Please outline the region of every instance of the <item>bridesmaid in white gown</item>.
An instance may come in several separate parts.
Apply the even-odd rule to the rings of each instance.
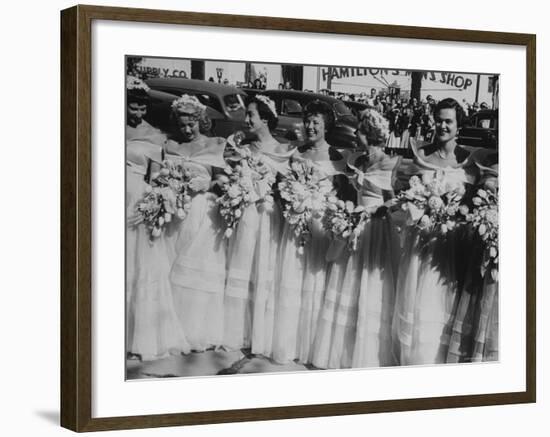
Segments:
[[[392,185],[394,172],[400,161],[399,157],[391,158],[383,152],[389,135],[388,121],[374,109],[367,109],[361,115],[357,133],[358,148],[365,150],[348,157],[348,166],[355,171],[352,180],[356,190],[356,202],[372,215],[365,225],[355,251],[350,253],[341,241],[333,241],[327,256],[338,254],[329,269],[326,292],[314,346],[313,365],[322,368],[341,368],[394,365],[395,361],[391,347],[391,327],[394,305],[397,245],[397,239],[384,205],[393,197]]]
[[[172,268],[169,276],[172,287],[175,310],[192,350],[201,351],[221,345],[223,336],[223,302],[225,277],[226,245],[220,230],[222,226],[216,202],[216,195],[210,191],[213,169],[226,166],[223,158],[225,140],[221,138],[210,138],[201,133],[209,130],[210,121],[206,114],[206,106],[202,105],[196,97],[184,95],[172,103],[172,113],[174,125],[174,134],[165,144],[166,159],[182,166],[189,173],[191,202],[188,214],[183,221],[171,223],[175,226],[170,236],[173,261]]]
[[[189,347],[174,311],[170,286],[168,279],[170,265],[164,236],[151,240],[149,232],[144,224],[132,224],[136,213],[136,203],[143,195],[147,184],[145,179],[152,162],[159,163],[162,159],[162,144],[166,137],[142,118],[146,114],[148,101],[148,86],[136,77],[127,77],[127,87],[126,166],[127,171],[126,188],[126,205],[129,222],[126,234],[127,322],[127,352],[144,360],[152,360],[164,357],[170,353],[188,353]]]
[[[458,239],[456,231],[449,231],[446,235],[428,236],[428,241],[424,241],[420,231],[412,228],[407,231],[398,274],[396,304],[393,329],[394,343],[402,365],[431,364],[447,363],[450,338],[459,296],[459,277],[457,270],[457,247]],[[420,149],[411,139],[418,175],[442,175],[443,182],[453,185],[471,183],[476,177],[470,165],[472,161],[470,153],[457,144],[458,130],[465,116],[462,108],[453,98],[440,101],[434,111],[436,124],[435,143]]]
[[[255,186],[259,200],[249,205],[243,212],[235,232],[230,239],[227,264],[227,280],[225,290],[225,305],[224,346],[231,350],[250,347],[253,354],[271,356],[272,350],[275,303],[275,278],[278,252],[281,239],[282,217],[278,202],[264,201],[266,194],[271,194],[273,187],[257,182]],[[262,162],[266,165],[274,181],[278,174],[284,174],[288,169],[288,160],[293,151],[289,149],[287,144],[279,143],[270,133],[277,126],[278,118],[274,102],[265,95],[257,95],[247,101],[246,116],[247,138],[239,147],[247,148],[253,156],[261,158]]]
[[[462,253],[469,252],[463,275],[460,298],[455,317],[448,357],[448,362],[473,362],[498,360],[499,321],[498,314],[498,275],[492,275],[490,267],[483,275],[481,269],[483,263],[484,247],[477,228],[467,225],[462,228],[461,244],[458,248]],[[489,153],[485,152],[486,156],[482,157],[482,164],[477,163],[481,173],[481,177],[477,189],[482,189],[489,193],[494,193],[498,195],[498,152]]]
[[[312,348],[325,291],[327,264],[325,257],[329,244],[329,238],[322,226],[321,217],[312,219],[310,226],[311,240],[306,244],[304,254],[300,254],[291,228],[286,222],[283,231],[283,240],[280,253],[278,290],[273,358],[279,362],[286,362],[297,359],[303,363],[310,363],[312,359]],[[344,192],[345,186],[343,180],[347,180],[343,174],[346,166],[345,157],[326,142],[325,135],[334,123],[332,109],[325,102],[313,101],[304,108],[304,123],[307,141],[304,146],[299,147],[293,159],[301,159],[310,160],[326,178],[331,178],[336,188]]]

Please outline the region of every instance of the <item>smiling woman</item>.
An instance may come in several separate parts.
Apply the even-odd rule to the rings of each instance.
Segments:
[[[231,350],[245,349],[249,353],[269,356],[273,354],[275,313],[275,300],[277,287],[278,257],[281,241],[282,217],[279,205],[274,202],[272,192],[277,176],[286,173],[288,166],[288,160],[293,151],[273,138],[271,131],[276,127],[278,119],[273,101],[264,95],[257,95],[247,100],[245,124],[247,128],[247,139],[242,143],[235,144],[234,157],[230,159],[231,173],[236,172],[242,175],[240,186],[245,192],[245,203],[238,216],[238,225],[229,240],[225,302],[224,347]]]
[[[469,250],[460,244],[461,235],[450,227],[440,238],[430,237],[428,242],[423,242],[420,233],[412,231],[408,234],[399,268],[395,318],[395,339],[401,363],[420,364],[442,363],[454,360],[452,356],[457,353],[470,357],[472,352],[451,350],[449,347],[463,280],[463,267],[461,263],[468,257],[464,250]],[[456,100],[449,98],[438,103],[434,109],[436,128],[435,143],[423,149],[413,148],[418,171],[429,184],[433,179],[446,186],[467,186],[477,179],[477,168],[469,153],[465,151],[457,145],[458,130],[464,119],[464,112]],[[459,345],[467,349],[469,345]]]
[[[533,276],[529,263],[516,263],[525,254],[525,193],[517,181],[525,181],[524,123],[514,123],[519,108],[530,108],[531,78],[525,82],[525,59],[533,72],[534,39],[531,36],[168,12],[126,11],[80,6],[64,14],[64,424],[82,429],[430,408],[533,400],[533,344],[527,345],[534,326],[522,324],[535,306],[525,306],[524,278]],[[128,53],[166,56],[185,52],[186,59],[169,58],[174,70],[186,70],[194,79],[148,76],[164,74],[162,70],[136,70],[150,87],[175,85],[174,125],[165,129],[168,140],[127,144],[128,172],[113,158],[113,136],[127,125],[119,73]],[[490,77],[494,85],[502,73],[510,83],[499,106],[498,85],[480,99],[507,119],[501,123],[502,161],[460,146],[458,107],[437,102],[459,95],[465,108],[479,82],[480,97]],[[127,309],[139,326],[128,343],[154,347],[137,349],[122,367],[120,358],[125,336],[121,294],[124,284],[123,250],[131,248],[134,232],[142,234],[130,255],[140,261],[126,271],[133,284],[126,289]],[[259,77],[268,89],[290,81],[292,90],[261,90],[260,95],[245,107],[225,95],[243,96],[259,90],[238,89]],[[127,186],[128,216],[137,211],[138,220],[126,226],[112,226]],[[354,136],[358,127],[350,108],[354,103],[356,112],[375,105],[382,115],[374,117]],[[290,145],[276,141],[270,128],[296,127],[304,134]],[[140,107],[130,107],[128,138],[143,134]],[[385,118],[402,146],[403,160],[386,144]],[[204,133],[201,128],[201,113],[216,114],[214,130]],[[430,77],[434,70],[453,78],[436,89]],[[321,71],[340,68],[351,73],[323,79]],[[459,76],[480,79],[459,92]],[[498,288],[499,261],[507,284],[501,297]],[[368,53],[371,65],[356,66],[357,53]],[[354,181],[349,198],[338,180]],[[334,124],[317,100],[331,104]],[[262,377],[227,377],[231,373],[263,373]],[[181,332],[189,347],[170,344]],[[381,75],[384,65],[399,69],[397,75]],[[444,364],[499,360],[485,365]],[[295,100],[301,109],[298,114],[284,100]],[[325,372],[324,369],[362,368],[354,371]],[[381,131],[369,137],[371,120]],[[508,176],[498,180],[498,161]],[[503,241],[499,244],[499,221],[503,218]],[[364,367],[400,366],[399,369],[364,369]],[[506,198],[498,215],[500,190]],[[367,153],[347,155],[359,146]],[[408,173],[395,184],[394,175]]]
[[[176,207],[183,210],[181,216],[182,220],[171,222],[166,231],[166,237],[171,263],[169,276],[173,294],[174,308],[180,324],[192,350],[201,351],[221,343],[223,327],[223,294],[225,279],[226,248],[218,232],[220,225],[220,218],[217,213],[215,195],[210,192],[212,176],[215,169],[224,167],[223,155],[225,144],[225,139],[206,137],[202,132],[209,130],[210,122],[206,114],[206,108],[195,96],[184,95],[172,103],[172,116],[175,122],[172,137],[164,144],[168,169],[176,168],[183,182],[177,193],[181,200],[181,204],[176,203]]]
[[[459,133],[465,118],[463,107],[451,97],[436,102],[429,93],[422,101],[422,89],[400,89],[406,84],[390,84],[384,90],[368,87],[371,95],[337,92],[322,90],[318,93],[296,90],[248,90],[243,102],[244,90],[203,80],[150,77],[146,82],[157,89],[192,90],[171,102],[169,139],[161,144],[167,158],[148,158],[152,189],[175,189],[175,216],[154,227],[156,248],[166,245],[173,305],[181,329],[193,353],[204,353],[209,361],[220,354],[224,359],[213,369],[193,369],[193,355],[180,358],[172,374],[237,373],[250,362],[259,359],[274,363],[323,369],[418,364],[437,364],[471,360],[475,352],[460,342],[472,339],[458,328],[459,322],[480,311],[475,300],[460,300],[467,270],[462,261],[465,251],[478,246],[452,229],[455,220],[467,228],[466,219],[456,218],[457,208],[449,199],[456,195],[462,203],[470,202],[472,188],[480,177],[479,162],[488,152],[458,145]],[[233,116],[242,116],[225,139],[213,137],[209,116],[215,108]],[[130,129],[155,129],[141,121],[148,108],[144,102],[131,101],[127,111]],[[276,140],[297,122],[302,136],[286,144]],[[244,62],[227,63],[223,71],[231,77],[248,71]],[[424,225],[446,213],[448,201],[453,220],[428,228]],[[413,161],[395,156],[391,136],[398,137],[406,156],[414,156]],[[425,191],[408,195],[418,188],[415,177],[425,182]],[[362,110],[359,123],[349,107]],[[419,199],[433,188],[433,195],[423,203]],[[430,128],[432,143],[423,142]],[[303,67],[304,77],[316,71]],[[492,335],[489,343],[499,354]],[[410,217],[403,217],[403,210],[413,211]],[[420,201],[421,216],[414,210]],[[379,73],[379,69],[368,69],[371,75]],[[168,199],[158,204],[165,209]],[[455,313],[461,301],[461,315]]]

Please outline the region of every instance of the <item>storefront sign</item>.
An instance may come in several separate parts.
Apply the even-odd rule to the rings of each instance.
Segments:
[[[138,66],[134,67],[142,74],[144,74],[150,77],[162,77],[183,78],[187,78],[188,76],[185,70],[168,68],[164,68],[145,66]]]
[[[331,80],[365,76],[381,77],[382,76],[410,76],[412,72],[403,70],[394,70],[370,68],[340,67],[321,68],[322,80],[326,81],[330,78]],[[472,79],[456,73],[440,72],[427,71],[423,73],[423,79],[455,87],[455,88],[465,90],[470,87],[473,83]]]

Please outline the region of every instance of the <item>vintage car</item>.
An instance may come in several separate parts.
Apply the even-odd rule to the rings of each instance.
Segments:
[[[146,80],[147,85],[153,90],[160,91],[178,96],[185,94],[194,95],[205,105],[216,112],[209,111],[209,115],[214,115],[212,134],[223,137],[227,137],[236,131],[244,129],[245,109],[244,104],[245,92],[235,87],[202,80],[175,78],[155,78]]]
[[[150,89],[148,93],[149,97],[149,107],[145,119],[152,125],[160,129],[164,132],[169,132],[173,129],[171,115],[171,103],[180,96],[178,95],[161,91]],[[206,135],[211,136],[219,135],[217,133],[218,123],[224,124],[225,116],[216,110],[207,106],[206,113],[212,122],[211,128],[209,132],[204,132]]]
[[[327,142],[335,147],[343,149],[355,148],[355,133],[357,126],[357,119],[350,109],[345,103],[338,99],[321,94],[309,92],[290,90],[264,90],[261,93],[271,98],[275,103],[277,111],[279,115],[279,122],[276,131],[277,136],[287,138],[293,143],[299,143],[304,141],[305,135],[302,118],[304,108],[310,101],[319,100],[329,104],[333,111],[335,122],[335,126],[327,136]]]
[[[344,101],[344,102],[351,110],[355,116],[359,119],[359,116],[361,112],[370,107],[369,106],[368,104],[355,101]]]
[[[480,110],[471,116],[460,130],[458,142],[463,145],[476,147],[480,147],[494,149],[498,149],[498,110]]]

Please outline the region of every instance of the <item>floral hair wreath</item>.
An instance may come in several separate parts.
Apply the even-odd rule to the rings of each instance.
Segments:
[[[204,113],[206,110],[206,105],[202,104],[196,96],[184,94],[182,96],[176,99],[172,102],[171,107],[174,112],[184,112],[184,107],[189,107],[193,108],[193,113]]]
[[[131,75],[127,75],[126,80],[126,86],[127,90],[132,91],[137,90],[141,90],[145,92],[149,92],[150,90],[149,86],[142,80],[139,78]]]
[[[276,118],[278,117],[274,101],[269,98],[268,96],[260,94],[256,94],[254,98],[259,101],[266,105]]]
[[[367,125],[370,131],[367,136],[377,140],[381,142],[385,142],[388,137],[390,133],[388,120],[381,114],[373,108],[368,108],[360,113],[360,118],[359,123]]]

